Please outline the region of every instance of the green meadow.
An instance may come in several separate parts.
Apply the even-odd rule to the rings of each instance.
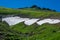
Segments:
[[[10,26],[5,22],[0,21],[0,32],[1,40],[60,40],[60,23],[56,24],[47,24],[39,25],[35,24],[28,26],[22,23],[17,24],[12,26]],[[18,9],[8,8],[0,7],[0,15],[3,15],[1,16],[6,15],[21,15],[31,18],[42,18],[40,19],[49,18],[56,18],[60,19],[60,12],[57,12],[52,10],[42,9],[38,9],[37,7],[35,8],[24,8]]]

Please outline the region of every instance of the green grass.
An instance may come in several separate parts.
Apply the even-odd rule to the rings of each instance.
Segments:
[[[13,40],[17,40],[18,39],[18,40],[60,40],[60,23],[59,24],[53,24],[52,26],[51,24],[44,24],[39,26],[40,25],[34,24],[29,26],[26,25],[22,23],[20,23],[13,26],[10,26],[6,22],[0,22],[0,31],[1,33],[4,33],[2,36],[4,37],[4,40],[6,39],[7,40],[7,39],[10,39],[11,40],[13,39]],[[41,18],[42,20],[43,18],[50,18],[51,16],[52,18],[59,18],[60,19],[60,12],[46,11],[45,10],[36,10],[31,8],[25,8],[25,9],[10,9],[10,8],[0,8],[0,13],[1,15],[17,15],[17,14],[19,15],[21,14],[25,16],[26,15],[32,18]],[[6,35],[7,35],[7,36]],[[6,38],[7,37],[7,38]],[[2,38],[3,39],[3,38]]]
[[[44,24],[40,26],[35,24],[30,26],[27,26],[22,23],[10,27],[9,30],[12,30],[12,33],[18,36],[12,36],[14,40],[14,37],[15,37],[22,40],[25,40],[26,39],[26,40],[60,40],[59,36],[60,37],[60,25],[59,24],[51,25],[51,24]],[[23,34],[22,36],[21,35],[19,35],[19,32],[21,32]],[[17,34],[15,32],[18,32]],[[26,33],[28,33],[26,34]],[[6,24],[5,24],[6,25]],[[8,31],[9,32],[9,31]],[[15,32],[14,32],[15,31]],[[11,34],[10,35],[11,35]],[[18,35],[19,35],[19,36]]]
[[[31,34],[32,36],[28,36],[29,40],[30,39],[36,40],[34,39],[41,40],[53,40],[53,39],[57,40],[60,34],[59,35],[60,31],[60,25],[59,24],[53,25],[48,24],[44,24],[40,26],[36,25],[38,26],[33,25],[29,26],[26,26],[26,27],[21,24],[21,26],[16,25],[12,27],[14,31],[15,30],[19,32],[26,33],[27,33]],[[33,32],[34,33],[33,36],[32,34]],[[25,28],[24,29],[24,27],[25,27]],[[60,39],[60,38],[59,37],[59,39]],[[31,33],[31,32],[32,32],[32,33]]]
[[[26,16],[38,18],[39,17],[43,17],[43,18],[51,16],[54,17],[52,16],[56,17],[60,17],[60,12],[47,11],[42,10],[36,11],[38,10],[31,10],[30,8],[28,9],[16,9],[4,8],[0,8],[0,14],[6,15],[11,14],[15,14],[13,15],[19,14],[28,15]],[[59,14],[59,15],[58,16],[58,14]]]

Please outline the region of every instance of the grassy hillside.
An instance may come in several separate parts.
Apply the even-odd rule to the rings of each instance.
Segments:
[[[17,9],[5,8],[0,8],[0,14],[6,15],[10,15],[8,14],[12,15],[10,14],[19,15],[19,14],[27,16],[32,18],[32,17],[36,18],[43,17],[41,18],[52,17],[60,17],[60,14],[59,16],[60,12],[57,12],[45,10],[40,10],[32,8],[29,8]]]
[[[40,26],[36,24],[34,24],[30,26],[28,26],[22,23],[17,24],[13,26],[9,26],[6,22],[1,22],[0,20],[0,34],[1,40],[4,40],[2,39],[7,40],[60,40],[60,23],[58,24],[50,25],[52,24],[44,24]],[[0,8],[0,15],[22,15],[22,17],[25,16],[23,17],[36,18],[42,18],[40,19],[47,18],[56,18],[60,19],[60,12],[56,12],[52,11],[39,9],[35,8],[26,8],[18,9],[4,8]]]

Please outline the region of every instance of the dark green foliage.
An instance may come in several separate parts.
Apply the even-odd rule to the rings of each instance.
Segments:
[[[55,12],[56,12],[56,10],[52,10]]]
[[[30,7],[32,8],[39,8],[35,5],[34,5],[32,6]]]
[[[25,26],[22,22],[21,24],[18,24],[14,26],[10,26],[10,29],[9,26],[7,26],[7,24],[4,23],[3,21],[3,24],[5,25],[0,28],[0,30],[1,30],[1,28],[4,28],[4,29],[2,29],[2,30],[4,30],[4,31],[0,31],[1,32],[1,34],[3,37],[2,37],[2,40],[4,38],[5,40],[53,40],[54,39],[54,40],[59,40],[60,38],[59,37],[60,37],[60,32],[59,31],[60,31],[60,25],[59,24],[56,24],[56,25],[44,24],[40,26],[39,25],[34,24],[30,26]],[[8,27],[6,28],[6,27]],[[12,28],[14,28],[12,29]],[[24,26],[23,26],[24,25]],[[7,28],[8,28],[8,29]]]

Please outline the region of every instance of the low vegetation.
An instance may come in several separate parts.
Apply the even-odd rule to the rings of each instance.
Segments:
[[[1,40],[60,40],[60,23],[51,25],[51,24],[44,24],[40,26],[35,24],[28,26],[22,23],[20,23],[13,26],[9,26],[6,22],[2,22],[0,21],[0,38]],[[0,15],[2,15],[2,16],[5,15],[6,16],[6,15],[18,15],[19,16],[22,15],[22,18],[24,16],[24,17],[30,17],[30,18],[41,18],[42,20],[43,18],[59,18],[60,19],[60,13],[59,12],[53,11],[52,10],[45,10],[45,8],[44,9],[41,9],[41,8],[36,8],[36,6],[34,7],[33,5],[32,7],[29,8],[18,8],[18,9],[12,9],[12,8],[0,8]],[[36,10],[37,9],[37,10]]]

